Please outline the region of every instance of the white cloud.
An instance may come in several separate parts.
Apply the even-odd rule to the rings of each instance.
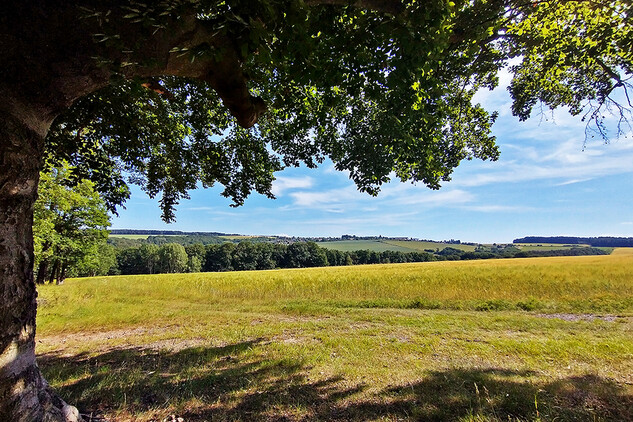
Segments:
[[[395,207],[410,206],[425,208],[447,207],[466,204],[475,200],[475,196],[471,193],[461,189],[450,189],[446,188],[438,191],[433,191],[422,185],[417,186],[399,183],[386,184],[376,198],[365,193],[359,192],[353,185],[343,188],[317,192],[313,191],[303,191],[293,192],[288,195],[294,200],[291,207],[315,209],[332,213],[358,212],[371,213],[380,213]]]
[[[402,205],[425,205],[438,207],[439,206],[448,206],[467,203],[473,201],[475,198],[473,194],[464,190],[459,189],[432,191],[425,187],[420,187],[414,192],[405,193],[395,200]]]
[[[332,208],[333,205],[337,205],[345,203],[349,203],[352,199],[359,199],[360,193],[355,190],[353,186],[344,188],[329,190],[318,192],[308,192],[304,191],[294,192],[290,194],[294,201],[294,205],[299,207],[316,208],[324,208],[322,207]]]
[[[534,140],[525,139],[524,145],[514,140],[510,143],[501,145],[501,157],[498,162],[488,163],[474,162],[461,164],[463,168],[458,169],[450,185],[455,187],[462,186],[468,187],[551,179],[553,185],[560,186],[612,175],[625,174],[633,172],[633,140],[621,139],[608,144],[598,141],[585,143],[576,136],[566,137],[554,131],[549,138]]]
[[[485,172],[481,171],[466,178],[456,178],[451,186],[466,186],[471,187],[492,184],[521,182],[552,179],[566,179],[570,182],[561,183],[566,184],[584,181],[599,177],[633,172],[633,153],[626,157],[620,156],[603,157],[579,162],[572,162],[568,159],[564,160],[558,159],[552,163],[545,165],[537,163],[527,164],[505,163],[498,163],[498,170],[494,170]]]
[[[289,189],[300,189],[311,188],[314,184],[314,180],[311,176],[296,177],[292,177],[276,176],[276,177],[273,183],[272,191],[275,196],[281,196],[283,192]]]

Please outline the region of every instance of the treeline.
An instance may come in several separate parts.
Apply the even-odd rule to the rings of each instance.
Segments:
[[[498,247],[494,247],[490,248],[481,246],[474,251],[466,251],[450,247],[447,247],[435,254],[447,260],[465,260],[486,259],[544,257],[565,256],[600,255],[608,255],[610,252],[598,248],[588,247],[575,247],[557,250],[532,250],[524,251],[512,246]]]
[[[466,251],[450,247],[435,251],[431,250],[416,252],[358,250],[350,252],[321,248],[314,242],[296,242],[289,245],[270,243],[256,243],[248,241],[236,243],[182,245],[174,243],[160,245],[148,244],[117,250],[115,263],[103,274],[115,275],[196,272],[211,272],[257,270],[284,268],[299,268],[387,263],[396,263],[503,258],[514,258],[547,256],[600,255],[608,253],[600,249],[585,247],[546,251],[523,251],[513,246],[499,247],[480,247],[473,251]],[[91,273],[77,275],[95,275]]]
[[[633,247],[633,237],[583,237],[561,236],[548,237],[534,236],[529,236],[513,240],[513,243],[545,244],[582,245],[589,245],[593,247]]]
[[[170,243],[175,243],[183,245],[204,244],[221,244],[227,241],[226,239],[216,236],[208,235],[153,235],[148,237],[145,239],[140,239],[110,236],[107,243],[119,249],[135,247],[147,244],[158,245],[162,245]]]
[[[216,235],[215,234],[204,234],[181,235],[151,235],[144,239],[140,239],[112,236],[108,237],[108,244],[120,249],[134,247],[138,247],[145,244],[162,245],[170,243],[176,243],[184,246],[189,245],[201,244],[203,245],[214,244],[218,245],[227,242],[240,243],[244,238],[237,237],[230,239]],[[255,237],[249,240],[251,242],[271,242],[276,240],[271,237]]]
[[[206,236],[240,236],[237,234],[230,234],[219,232],[189,232],[170,230],[155,230],[133,229],[111,229],[109,234],[116,235],[134,235],[163,236],[170,236],[174,235],[185,236],[193,235]]]
[[[145,244],[140,246],[120,250],[117,255],[117,266],[110,269],[109,274],[143,274],[189,272],[211,272],[257,270],[281,268],[299,268],[387,263],[422,262],[438,260],[433,254],[426,252],[414,252],[406,253],[395,251],[378,252],[366,250],[346,252],[321,248],[314,242],[296,242],[289,245],[268,243],[255,243],[248,241],[237,243],[183,245],[172,243],[161,245]]]
[[[566,256],[574,256],[597,255],[609,255],[611,251],[605,251],[605,250],[593,247],[574,247],[569,249],[553,250],[538,250],[522,251],[513,256],[517,258],[526,257],[543,257]]]

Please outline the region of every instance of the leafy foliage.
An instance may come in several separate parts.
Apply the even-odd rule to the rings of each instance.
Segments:
[[[181,245],[173,243],[166,244],[159,247],[157,252],[158,258],[158,272],[167,273],[175,273],[182,272],[187,268],[188,258],[185,248]]]
[[[66,165],[41,174],[39,189],[39,196],[34,209],[34,246],[39,282],[56,279],[61,283],[73,265],[84,268],[79,274],[86,275],[93,273],[95,267],[99,267],[99,262],[95,262],[95,256],[99,256],[101,261],[110,261],[114,259],[112,252],[105,245],[108,234],[107,229],[110,225],[109,216],[103,201],[95,190],[92,182],[85,179],[72,187],[69,179],[70,167]]]
[[[632,86],[629,81],[633,71],[633,28],[630,23],[633,12],[633,6],[628,1],[594,2],[536,2],[524,15],[509,25],[507,34],[518,39],[516,55],[522,57],[521,63],[513,68],[515,76],[510,89],[514,100],[513,113],[524,120],[529,117],[533,108],[539,101],[550,107],[567,106],[573,115],[582,115],[584,120],[589,120],[588,129],[597,132],[603,139],[609,140],[604,117],[614,111],[619,120],[617,136],[631,129],[629,122],[631,118],[631,101],[627,92]],[[612,95],[617,88],[623,88],[625,103],[620,102]]]
[[[347,171],[360,190],[376,195],[382,184],[396,178],[438,189],[463,159],[496,160],[499,154],[490,130],[496,116],[471,101],[478,89],[496,87],[498,71],[511,59],[522,58],[513,69],[513,112],[524,120],[539,101],[550,107],[563,106],[594,121],[600,133],[606,136],[602,116],[608,107],[616,107],[623,124],[631,107],[611,99],[615,88],[630,88],[625,76],[632,71],[631,6],[625,1],[599,2],[557,0],[533,3],[505,0],[346,3],[307,1],[237,0],[219,3],[203,1],[145,3],[136,1],[115,13],[147,39],[159,38],[172,21],[194,13],[211,36],[195,45],[175,45],[170,53],[190,59],[192,68],[205,59],[223,57],[228,47],[219,47],[210,40],[222,36],[230,40],[250,81],[250,91],[264,100],[269,109],[253,130],[242,129],[236,124],[214,90],[200,81],[166,76],[149,81],[127,77],[126,68],[151,67],[152,63],[135,63],[103,58],[118,75],[110,86],[79,101],[57,121],[47,138],[50,164],[64,158],[76,166],[75,177],[91,177],[112,210],[128,196],[126,180],[142,185],[150,196],[160,195],[164,220],[174,220],[174,207],[193,188],[221,183],[224,195],[240,206],[252,190],[270,197],[274,171],[303,163],[312,168],[328,157],[339,171]],[[124,55],[142,48],[144,39],[130,40],[120,36],[121,26],[107,25],[109,11],[87,11],[85,19],[104,33],[95,34],[95,40]]]

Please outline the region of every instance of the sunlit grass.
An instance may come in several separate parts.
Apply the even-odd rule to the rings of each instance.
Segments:
[[[517,309],[552,312],[633,312],[633,254],[617,252],[610,256],[594,256],[374,265],[363,266],[222,273],[173,274],[103,277],[69,280],[63,287],[41,286],[42,301],[39,322],[41,329],[53,331],[103,327],[168,319],[175,313],[196,315],[199,311],[254,306],[318,312],[322,308],[360,307],[484,310]]]
[[[407,420],[470,421],[606,420],[627,421],[633,413],[633,252],[618,249],[610,256],[379,265],[298,270],[112,277],[70,280],[61,286],[42,286],[38,322],[38,354],[48,380],[66,398],[86,410],[100,410],[115,420],[136,421],[164,420],[170,414],[182,415],[187,421],[314,420],[324,421]]]

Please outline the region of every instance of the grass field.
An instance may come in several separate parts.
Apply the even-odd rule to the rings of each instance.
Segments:
[[[411,252],[416,251],[413,249],[390,244],[377,240],[345,240],[341,241],[317,242],[317,245],[323,248],[343,251],[344,252],[348,252],[360,250],[368,250],[377,252],[390,251]]]
[[[253,272],[108,277],[68,280],[63,286],[41,286],[37,350],[41,367],[52,386],[84,412],[94,412],[114,421],[161,421],[173,414],[190,421],[349,421],[427,421],[633,421],[633,252],[620,248],[610,256],[598,256],[401,264]]]

